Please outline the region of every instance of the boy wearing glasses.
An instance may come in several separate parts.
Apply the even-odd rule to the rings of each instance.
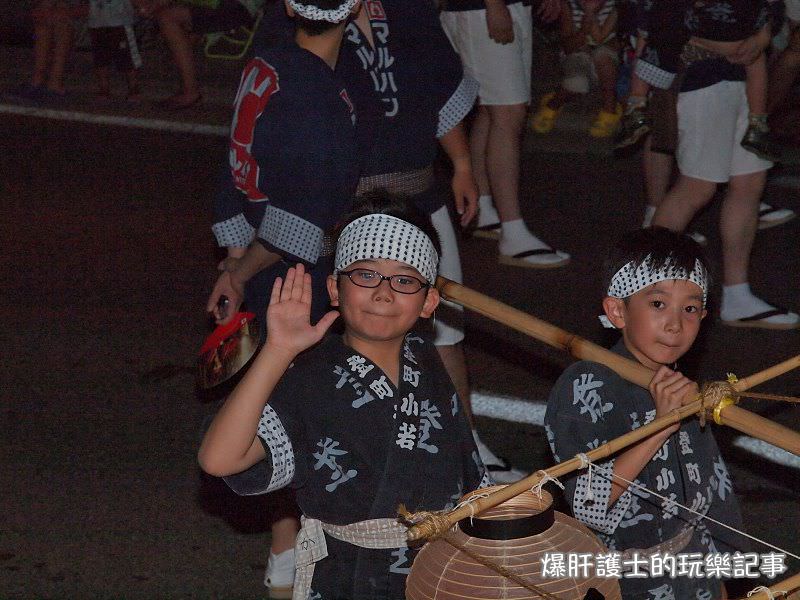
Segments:
[[[205,436],[198,456],[203,469],[224,478],[238,494],[261,494],[291,485],[304,516],[295,548],[297,571],[294,582],[294,598],[405,599],[405,580],[416,552],[406,545],[405,528],[397,523],[396,508],[401,502],[412,511],[451,508],[465,492],[488,482],[460,401],[432,343],[411,331],[419,318],[430,318],[440,299],[433,285],[439,261],[431,225],[394,199],[373,195],[346,223],[337,243],[334,274],[327,280],[331,304],[340,311],[327,313],[315,326],[310,325],[311,279],[301,265],[289,270],[284,281],[275,281],[267,315],[270,336],[248,372],[226,401]],[[345,334],[323,336],[340,313]]]

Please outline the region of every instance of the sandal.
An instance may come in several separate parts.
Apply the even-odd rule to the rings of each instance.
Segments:
[[[759,207],[758,224],[758,230],[766,229],[780,225],[792,220],[796,217],[795,211],[785,208],[774,207],[768,204],[762,202]]]
[[[614,112],[609,112],[601,109],[589,130],[589,135],[596,138],[607,138],[612,136],[618,128],[622,115],[622,108],[618,103]]]
[[[555,93],[550,93],[545,95],[541,98],[537,112],[531,117],[530,126],[533,131],[540,134],[545,134],[550,132],[554,128],[555,122],[560,113],[563,108],[554,109],[549,106],[549,102],[555,97]]]
[[[175,95],[157,102],[156,104],[161,107],[173,110],[182,110],[190,108],[196,105],[202,101],[203,95],[198,93],[193,99],[187,101],[179,99],[182,95]]]
[[[732,320],[721,320],[722,324],[730,327],[747,328],[758,328],[776,330],[788,330],[800,328],[800,316],[785,309],[779,308],[774,308],[748,317]],[[794,320],[790,322],[780,323],[766,321],[771,317],[782,315],[794,315]]]
[[[567,265],[571,260],[569,255],[563,252],[547,247],[522,252],[512,255],[507,255],[499,254],[498,263],[513,266],[537,269],[547,269],[558,268]],[[525,260],[527,257],[538,256],[546,256],[548,255],[553,256],[558,259],[553,261],[533,262]]]
[[[472,236],[478,238],[497,240],[500,240],[501,223],[498,222],[475,227],[472,231]]]

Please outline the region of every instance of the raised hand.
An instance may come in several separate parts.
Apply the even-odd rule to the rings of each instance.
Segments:
[[[288,270],[285,279],[277,278],[273,286],[269,306],[267,310],[267,336],[266,347],[295,356],[320,341],[331,325],[340,314],[336,311],[329,311],[314,327],[310,323],[312,293],[311,277],[305,270],[301,263]]]

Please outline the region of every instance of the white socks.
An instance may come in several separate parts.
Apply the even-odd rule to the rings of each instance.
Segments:
[[[276,555],[270,551],[267,569],[264,582],[266,586],[270,588],[279,587],[290,587],[294,584],[295,568],[295,558],[294,549],[289,549]]]
[[[548,248],[548,245],[530,232],[522,218],[517,220],[504,222],[502,224],[499,246],[500,253],[506,255],[513,255],[518,253],[541,248]]]
[[[481,195],[478,200],[478,207],[477,226],[481,227],[484,226],[499,223],[500,219],[498,214],[493,204],[491,195]]]
[[[654,215],[657,209],[656,207],[648,204],[645,208],[644,218],[642,224],[642,228],[646,228],[651,226]]]
[[[733,321],[775,309],[776,308],[754,295],[751,290],[747,282],[729,286],[722,286],[722,299],[720,315],[723,321]],[[798,315],[791,313],[781,315],[777,315],[764,319],[763,322],[775,324],[789,324],[798,322]]]

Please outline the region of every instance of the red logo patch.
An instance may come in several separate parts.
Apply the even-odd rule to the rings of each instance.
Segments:
[[[380,0],[366,0],[366,7],[368,16],[370,20],[386,20],[386,15]]]
[[[234,115],[231,130],[229,161],[235,185],[252,201],[262,201],[267,199],[267,195],[258,189],[259,173],[258,165],[251,153],[255,127],[257,120],[263,112],[272,94],[279,90],[278,74],[273,67],[260,58],[255,58],[245,68],[242,75],[238,92],[234,101]]]

